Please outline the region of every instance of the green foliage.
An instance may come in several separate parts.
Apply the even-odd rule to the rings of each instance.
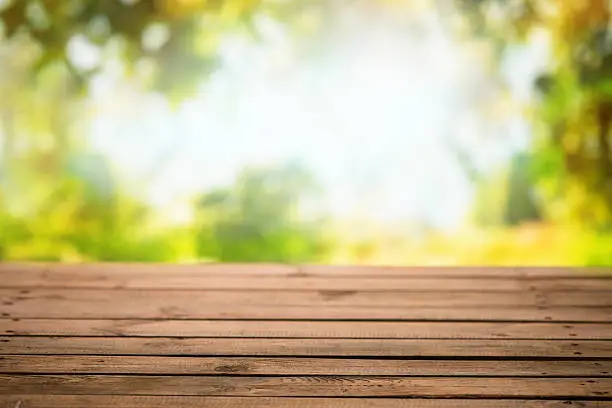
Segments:
[[[174,246],[168,235],[160,236],[148,228],[151,213],[145,205],[112,187],[108,190],[104,183],[99,183],[87,177],[87,173],[66,171],[57,178],[47,177],[49,183],[42,188],[35,180],[24,178],[20,179],[20,189],[37,190],[41,192],[35,200],[29,200],[26,209],[16,214],[7,208],[3,209],[0,221],[2,233],[0,244],[0,256],[5,259],[50,261],[85,260],[159,261],[176,259]]]
[[[106,57],[121,55],[128,73],[139,73],[144,64],[153,71],[148,75],[135,75],[134,79],[143,80],[146,76],[145,85],[164,94],[175,103],[197,92],[199,82],[217,68],[220,47],[224,36],[240,34],[256,38],[259,34],[256,22],[258,17],[267,16],[278,22],[287,24],[294,33],[311,32],[304,23],[308,21],[316,26],[322,22],[312,18],[312,7],[325,8],[320,0],[305,0],[299,4],[276,0],[107,0],[100,1],[80,0],[8,0],[6,5],[0,7],[0,24],[4,29],[5,41],[27,38],[37,45],[39,52],[29,68],[35,76],[48,67],[60,63],[70,71],[72,84],[81,90],[86,89],[90,79],[103,66]],[[77,43],[100,55],[96,60],[83,63],[70,50]]]
[[[210,213],[200,231],[193,228],[155,228],[156,215],[145,203],[126,192],[119,176],[113,173],[107,158],[95,154],[85,143],[78,125],[85,116],[80,97],[92,78],[108,60],[121,58],[128,76],[164,93],[174,103],[198,91],[198,84],[217,66],[220,43],[227,34],[256,35],[255,18],[269,15],[279,23],[287,23],[297,33],[308,31],[304,21],[318,1],[306,1],[297,6],[274,0],[232,0],[220,1],[184,0],[98,1],[12,0],[0,4],[1,48],[0,85],[4,98],[0,99],[0,120],[3,148],[0,160],[0,259],[27,260],[74,260],[173,261],[195,258],[195,243],[199,242],[201,256],[209,258],[255,260],[304,260],[319,256],[325,251],[319,228],[301,223],[293,211],[297,206],[296,200],[311,187],[308,173],[298,168],[289,166],[270,175],[257,169],[245,171],[237,182],[235,191],[212,192],[205,196],[212,198],[221,194],[240,201],[239,205],[208,202],[201,204]],[[70,51],[76,41],[99,54],[99,58],[84,64]],[[143,63],[153,70],[151,75],[143,75]],[[207,234],[215,236],[212,242],[203,239]]]
[[[30,38],[40,47],[40,53],[32,68],[36,73],[57,62],[65,64],[72,74],[72,79],[82,86],[86,85],[89,77],[97,72],[103,61],[95,61],[87,67],[79,63],[70,52],[70,46],[76,39],[102,51],[113,40],[119,43],[129,68],[133,68],[139,61],[145,58],[154,61],[155,72],[153,86],[164,91],[170,91],[170,83],[180,87],[181,91],[188,89],[197,73],[205,73],[211,64],[211,55],[195,46],[192,41],[196,35],[196,17],[191,14],[192,10],[188,3],[204,8],[204,2],[156,1],[152,0],[131,2],[118,0],[95,1],[11,0],[0,13],[0,19],[4,25],[5,37],[10,40],[21,35]],[[170,30],[169,38],[158,39],[156,47],[147,47],[147,36],[151,36],[150,28],[155,25],[160,25]],[[250,11],[245,7],[237,11],[237,18]],[[219,13],[223,10],[221,5],[210,12]]]
[[[198,237],[198,249],[200,256],[216,259],[220,261],[250,261],[301,262],[320,259],[325,255],[327,247],[320,223],[303,221],[299,213],[299,204],[313,194],[315,185],[309,174],[299,166],[291,164],[278,167],[253,167],[244,169],[231,188],[223,188],[206,193],[199,202],[200,231]]]
[[[534,186],[530,158],[524,154],[518,154],[512,160],[508,168],[501,171],[493,172],[490,176],[481,178],[477,184],[476,200],[473,211],[473,216],[476,223],[481,226],[488,227],[516,226],[523,223],[540,221],[542,217],[539,205],[534,196]]]
[[[574,219],[596,228],[612,228],[612,138],[610,134],[612,119],[612,49],[610,25],[611,4],[606,0],[594,0],[578,2],[562,2],[551,0],[520,0],[507,2],[496,0],[481,0],[474,2],[458,1],[469,21],[475,23],[473,33],[486,36],[498,47],[500,57],[508,45],[524,42],[534,30],[542,30],[550,36],[553,58],[547,70],[533,85],[540,93],[540,101],[533,111],[534,127],[538,133],[533,148],[538,187],[545,198],[556,210],[549,211],[564,220]]]
[[[529,157],[523,154],[519,154],[512,160],[510,174],[509,173],[507,200],[505,205],[504,218],[505,224],[511,226],[515,226],[525,222],[535,222],[541,220],[541,211],[535,198],[534,193],[534,187],[530,165],[531,161]]]
[[[484,227],[499,227],[504,225],[504,211],[507,198],[508,185],[507,172],[502,171],[498,171],[489,176],[478,180],[476,186],[475,202],[472,209],[472,219],[478,225]]]
[[[333,249],[322,220],[305,218],[301,206],[319,193],[309,173],[295,164],[246,168],[229,187],[203,192],[195,205],[196,221],[187,227],[160,227],[158,216],[138,195],[128,190],[121,175],[115,172],[110,161],[89,148],[78,126],[86,117],[82,98],[91,80],[108,61],[120,62],[131,79],[166,95],[172,102],[180,101],[197,91],[202,80],[218,67],[220,47],[226,35],[258,37],[263,16],[290,32],[295,39],[308,38],[298,52],[312,53],[324,46],[325,24],[332,20],[338,2],[318,0],[283,1],[279,0],[11,0],[0,3],[0,122],[3,146],[0,152],[0,260],[83,261],[168,261],[205,260],[251,262],[313,262],[331,259]],[[527,158],[518,156],[507,168],[480,181],[475,216],[480,225],[497,227],[481,237],[480,232],[448,237],[433,236],[416,243],[404,238],[359,240],[348,248],[345,262],[385,261],[420,263],[449,259],[465,264],[526,264],[545,263],[611,265],[612,196],[609,125],[612,114],[612,50],[607,42],[609,7],[604,0],[580,2],[549,0],[462,0],[462,8],[472,23],[463,26],[491,39],[500,60],[508,45],[524,42],[535,27],[547,30],[553,39],[554,60],[535,84],[542,99],[532,112],[538,135]],[[99,56],[84,63],[71,50],[80,44]],[[562,226],[540,223],[534,226],[524,222],[541,220],[542,215],[566,222]],[[549,14],[546,4],[559,8],[559,13]],[[542,199],[533,199],[534,185]],[[338,238],[350,241],[351,231]]]
[[[231,188],[214,190],[204,194],[199,203],[198,217],[200,221],[188,229],[175,228],[158,230],[153,227],[154,215],[147,206],[114,187],[109,190],[103,188],[105,184],[94,181],[81,171],[74,173],[70,172],[53,182],[38,201],[30,204],[30,212],[15,215],[6,208],[0,208],[0,259],[52,261],[176,261],[194,258],[194,244],[200,259],[253,262],[263,261],[300,262],[323,259],[329,248],[320,223],[303,221],[298,211],[298,203],[313,191],[308,173],[298,167],[286,166],[277,168],[250,168],[244,170]],[[30,189],[36,186],[24,183],[20,187]]]

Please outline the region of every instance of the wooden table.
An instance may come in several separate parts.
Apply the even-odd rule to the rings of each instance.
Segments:
[[[612,276],[607,271],[540,268],[391,268],[255,265],[188,265],[98,264],[80,265],[6,264],[0,265],[0,407],[16,408],[149,407],[277,407],[297,408],[468,407],[472,408],[525,407],[612,407]]]

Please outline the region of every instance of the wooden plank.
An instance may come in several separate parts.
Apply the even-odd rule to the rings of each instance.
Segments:
[[[191,274],[201,274],[227,276],[229,273],[241,276],[290,276],[299,272],[299,268],[294,265],[290,265],[266,263],[234,263],[170,264],[127,262],[76,263],[72,264],[33,262],[10,262],[0,265],[0,277],[4,274],[11,276],[16,273],[23,274],[58,274],[62,275],[69,274],[91,274],[96,275],[101,274],[109,276],[120,276],[126,273],[133,274],[143,274],[151,276],[170,273]]]
[[[309,291],[297,292],[237,290],[231,291],[197,290],[172,290],[168,291],[85,289],[36,289],[30,290],[8,289],[0,289],[0,301],[5,307],[17,304],[29,307],[45,307],[51,303],[60,306],[69,301],[68,308],[94,301],[98,306],[102,303],[110,305],[129,302],[136,305],[150,305],[152,301],[195,309],[219,303],[233,303],[253,305],[312,305],[323,304],[331,306],[395,306],[424,307],[498,306],[536,305],[544,296],[528,292],[503,292],[499,293],[473,292],[450,292],[442,296],[428,292],[395,292],[331,291]],[[584,292],[568,293],[569,298],[565,297],[565,293],[551,292],[551,305],[587,306],[608,304],[612,306],[609,292]]]
[[[63,395],[70,394],[93,395],[108,394],[110,389],[116,395],[159,395],[244,396],[281,397],[285,396],[312,397],[426,397],[525,398],[595,398],[612,400],[612,378],[508,378],[476,377],[468,379],[443,377],[343,377],[339,376],[291,377],[164,376],[64,375],[0,375],[0,394],[50,394]]]
[[[177,338],[97,337],[35,337],[5,336],[0,338],[0,355],[21,354],[64,354],[105,355],[163,355],[186,356],[190,355],[209,356],[355,356],[388,356],[408,358],[445,357],[517,357],[524,358],[539,357],[562,358],[612,358],[612,342],[592,340],[581,341],[555,340],[466,340],[380,339],[286,339],[236,338]]]
[[[500,399],[437,399],[363,398],[358,399],[348,398],[319,398],[229,397],[167,396],[131,396],[91,395],[0,395],[0,406],[8,408],[81,408],[85,407],[106,408],[160,408],[177,407],[210,408],[334,408],[573,408],[612,408],[612,401],[548,400]]]
[[[0,357],[0,373],[95,374],[148,374],[203,375],[228,374],[237,375],[354,375],[377,376],[447,376],[450,372],[454,376],[507,376],[564,377],[612,377],[612,361],[560,361],[452,360],[419,360],[312,358],[229,357],[175,357],[127,356],[99,356],[9,355]]]
[[[81,308],[74,305],[49,302],[46,307],[26,308],[14,305],[4,305],[0,307],[0,317],[17,319],[26,318],[55,318],[76,319],[80,318],[111,319],[214,319],[269,320],[387,320],[410,321],[487,321],[522,322],[526,321],[541,322],[563,322],[567,323],[586,322],[608,323],[612,321],[612,307],[593,308],[557,307],[515,307],[425,308],[409,308],[400,306],[382,307],[356,306],[329,306],[325,305],[301,306],[256,306],[233,303],[229,304],[212,304],[198,309],[184,308],[170,304],[157,303],[153,300],[150,305],[137,304],[137,308],[133,303],[109,305],[105,303],[84,303]]]
[[[567,278],[551,279],[532,279],[528,281],[511,278],[507,279],[493,278],[471,278],[451,277],[442,279],[422,277],[409,279],[383,278],[374,279],[359,277],[352,278],[342,277],[305,277],[297,275],[293,277],[259,276],[254,277],[233,275],[226,276],[179,272],[160,274],[130,273],[129,271],[111,276],[105,272],[80,273],[59,271],[55,272],[37,272],[25,273],[10,269],[0,272],[0,281],[6,287],[43,288],[97,288],[120,289],[202,289],[231,290],[235,289],[301,291],[306,290],[353,290],[370,291],[374,290],[453,291],[523,291],[527,290],[556,291],[598,291],[605,290],[612,291],[612,279]]]
[[[54,273],[103,273],[109,275],[121,275],[127,273],[155,274],[174,273],[188,273],[214,275],[269,276],[311,276],[332,277],[336,276],[359,277],[399,277],[403,278],[420,277],[471,277],[499,277],[504,278],[513,277],[525,279],[536,278],[575,278],[590,277],[601,278],[612,277],[612,268],[540,267],[505,267],[425,266],[386,266],[344,265],[301,265],[237,263],[164,264],[107,262],[109,263],[92,263],[64,264],[31,262],[33,263],[5,263],[0,266],[0,275],[6,271],[15,271],[21,273],[41,272]]]
[[[212,304],[222,304],[233,303],[247,305],[364,306],[448,307],[491,306],[495,307],[512,306],[534,306],[538,305],[557,306],[605,306],[612,307],[612,294],[607,291],[579,292],[480,292],[449,292],[442,295],[430,292],[398,291],[390,292],[331,290],[290,292],[237,290],[229,291],[201,290],[137,290],[79,289],[0,289],[0,303],[4,309],[10,310],[10,306],[46,309],[52,303],[54,307],[71,309],[85,307],[91,303],[104,308],[119,304],[128,305],[143,309],[151,305],[177,306],[186,309],[197,310],[208,307]]]
[[[20,318],[148,318],[256,318],[381,319],[437,319],[561,321],[612,321],[612,297],[606,292],[548,293],[544,295],[517,292],[493,294],[475,293],[449,293],[442,296],[429,293],[376,293],[341,291],[318,291],[287,293],[276,291],[255,292],[247,291],[158,291],[132,290],[124,291],[63,289],[19,290],[0,290],[0,316]],[[589,308],[555,307],[565,303],[585,303]],[[590,307],[598,304],[605,307],[593,311]],[[549,313],[546,306],[552,306]],[[491,305],[494,301],[500,305]]]
[[[202,337],[331,338],[369,338],[428,339],[555,339],[612,339],[612,324],[518,323],[454,322],[363,322],[291,321],[239,321],[201,320],[107,320],[22,319],[17,321],[6,319],[0,319],[0,335],[13,336],[41,335],[46,336],[91,336]]]
[[[424,266],[420,267],[390,266],[337,265],[302,265],[299,270],[302,274],[313,276],[375,276],[418,277],[468,277],[472,278],[479,277],[485,277],[490,278],[495,277],[504,278],[515,277],[520,279],[543,278],[607,278],[612,277],[612,268],[606,267],[505,267],[445,266]]]
[[[143,275],[128,275],[114,279],[108,279],[102,275],[96,276],[75,274],[67,276],[32,276],[24,275],[3,281],[5,286],[16,287],[78,288],[143,289],[200,289],[233,290],[237,289],[299,291],[308,290],[339,290],[364,291],[381,290],[390,291],[403,290],[426,291],[519,291],[529,290],[558,291],[598,291],[605,290],[612,291],[612,280],[596,279],[576,279],[532,280],[528,285],[523,281],[508,279],[472,279],[448,278],[443,280],[435,278],[394,279],[334,278],[304,278],[300,277],[290,278],[262,277],[248,278],[173,274],[155,276]]]

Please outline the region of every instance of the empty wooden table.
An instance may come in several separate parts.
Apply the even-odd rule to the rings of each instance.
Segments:
[[[425,268],[207,264],[178,266],[141,264],[4,264],[0,266],[0,407],[20,408],[143,407],[285,407],[290,408],[467,407],[482,408],[521,407],[612,407],[612,271],[601,269],[541,268]]]

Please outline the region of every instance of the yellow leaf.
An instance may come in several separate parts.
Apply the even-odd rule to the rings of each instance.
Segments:
[[[195,12],[203,10],[207,3],[207,0],[156,0],[157,2],[156,7],[164,16],[172,18],[183,18]]]

